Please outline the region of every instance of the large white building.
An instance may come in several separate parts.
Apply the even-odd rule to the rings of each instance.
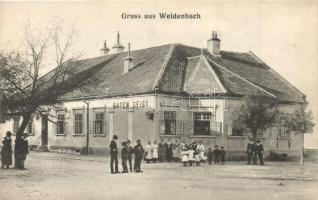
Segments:
[[[212,38],[207,41],[207,49],[202,49],[181,44],[171,44],[132,51],[124,51],[124,47],[120,44],[119,35],[111,53],[105,44],[101,51],[104,55],[94,58],[78,61],[79,71],[77,75],[79,79],[84,74],[89,74],[90,84],[79,88],[75,86],[73,90],[60,96],[59,109],[49,111],[55,117],[45,116],[41,118],[34,116],[27,128],[30,144],[36,146],[46,143],[50,149],[65,149],[79,151],[89,145],[91,153],[105,152],[113,135],[119,135],[119,141],[141,139],[144,144],[149,141],[158,141],[162,139],[183,140],[188,143],[201,140],[206,146],[223,145],[229,158],[239,158],[245,155],[247,140],[247,135],[235,127],[233,120],[233,112],[243,103],[242,98],[248,94],[257,94],[275,97],[280,103],[280,108],[286,111],[291,112],[306,103],[305,96],[272,69],[252,52],[243,53],[226,51],[220,51],[220,41],[216,32],[212,32]],[[283,130],[273,127],[263,132],[259,132],[258,137],[264,145],[266,156],[271,152],[285,153],[291,157],[300,155],[303,144],[301,136],[287,133]],[[3,136],[6,131],[16,131],[21,120],[17,119],[0,124],[0,131]]]

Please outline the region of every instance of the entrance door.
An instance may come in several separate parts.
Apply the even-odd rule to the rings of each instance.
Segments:
[[[43,149],[47,149],[48,141],[48,117],[47,115],[43,115],[42,118],[42,124],[41,128],[42,126],[41,137],[41,146]]]

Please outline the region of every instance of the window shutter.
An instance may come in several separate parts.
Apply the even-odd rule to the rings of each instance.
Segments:
[[[163,135],[165,134],[165,121],[164,120],[160,120],[160,134]]]
[[[68,134],[68,133],[72,131],[68,129],[71,129],[71,126],[68,125],[73,121],[73,112],[71,111],[69,112],[65,112],[64,119],[64,134]]]
[[[183,125],[181,124],[183,124],[181,120],[177,120],[176,123],[176,134],[178,135],[182,135],[183,134],[183,130],[181,129],[183,129]]]
[[[89,127],[90,125],[89,130],[89,134],[95,134],[95,122],[94,124],[95,120],[95,115],[94,110],[95,109],[91,108],[89,110],[90,114],[89,112]]]
[[[187,124],[187,133],[191,135],[195,134],[194,133],[194,124],[192,112],[189,112],[188,120],[186,124]]]

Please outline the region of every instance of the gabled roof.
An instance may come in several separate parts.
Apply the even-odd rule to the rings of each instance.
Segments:
[[[194,73],[197,65],[203,57],[208,66],[211,70],[211,79],[215,79],[218,84],[222,87],[224,92],[228,95],[245,95],[250,93],[254,93],[272,96],[284,102],[293,102],[304,103],[304,95],[296,89],[251,52],[247,53],[241,53],[225,51],[221,51],[221,57],[215,57],[205,50],[180,44],[167,44],[169,45],[158,46],[140,50],[131,51],[130,55],[135,58],[134,63],[134,67],[127,73],[123,74],[123,58],[127,56],[127,52],[98,57],[79,61],[79,69],[84,72],[88,71],[92,71],[87,85],[75,89],[61,96],[60,99],[79,99],[84,97],[107,96],[114,96],[134,94],[151,93],[157,88],[162,92],[182,94],[189,92],[186,87]],[[203,90],[209,88],[202,88]],[[99,67],[94,66],[99,65]]]

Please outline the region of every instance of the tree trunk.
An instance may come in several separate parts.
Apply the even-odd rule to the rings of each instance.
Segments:
[[[29,121],[30,121],[31,115],[32,114],[25,114],[24,113],[22,122],[16,134],[15,144],[17,140],[17,139],[21,138],[27,126]],[[17,158],[16,160],[17,156],[16,152],[17,148],[17,145],[15,145],[14,150],[14,159],[15,161],[14,165],[16,169],[17,166]]]
[[[304,164],[304,135],[305,134],[301,133],[301,151],[300,164]]]

